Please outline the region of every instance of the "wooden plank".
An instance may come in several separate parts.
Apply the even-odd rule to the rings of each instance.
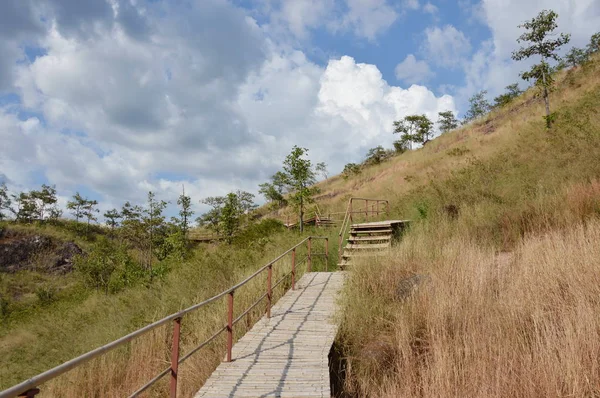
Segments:
[[[297,290],[286,293],[272,309],[270,319],[264,317],[233,346],[233,361],[229,363],[224,362],[213,373],[195,397],[254,397],[259,396],[272,397],[330,397],[330,385],[328,363],[328,355],[336,335],[338,326],[334,317],[337,304],[337,296],[343,285],[344,273],[307,273],[297,283]]]

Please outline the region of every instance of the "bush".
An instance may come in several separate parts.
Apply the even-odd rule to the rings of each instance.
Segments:
[[[351,176],[360,174],[361,172],[360,166],[354,163],[350,163],[346,164],[342,172],[343,178],[347,179]]]
[[[82,277],[85,286],[105,291],[106,293],[119,291],[125,287],[133,285],[145,276],[145,272],[131,257],[128,253],[124,245],[115,243],[105,238],[101,238],[94,246],[90,253],[86,256],[77,256],[74,260],[75,269]]]

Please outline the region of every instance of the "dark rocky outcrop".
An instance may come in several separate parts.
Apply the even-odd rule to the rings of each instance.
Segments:
[[[34,270],[57,274],[64,274],[70,272],[73,267],[73,258],[84,253],[79,246],[73,242],[64,242],[54,238],[40,234],[31,234],[4,229],[0,231],[0,272],[13,273],[22,270]]]

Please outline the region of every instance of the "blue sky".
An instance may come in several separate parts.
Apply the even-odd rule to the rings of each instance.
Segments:
[[[328,163],[331,174],[339,172],[346,163],[361,161],[370,147],[393,145],[392,122],[410,114],[423,113],[435,120],[439,111],[451,110],[460,116],[465,110],[468,98],[479,90],[488,90],[490,99],[502,92],[506,85],[519,81],[518,75],[528,64],[512,62],[509,54],[517,48],[518,24],[547,8],[559,12],[559,31],[572,34],[572,45],[583,47],[600,26],[600,1],[594,0],[215,0],[6,0],[0,2],[0,178],[13,192],[36,188],[42,183],[56,184],[63,204],[76,190],[100,201],[102,209],[121,206],[125,201],[142,202],[150,189],[160,198],[174,202],[183,184],[201,212],[199,199],[239,189],[256,192],[257,186],[281,167],[281,162],[294,144],[308,147],[312,161]]]

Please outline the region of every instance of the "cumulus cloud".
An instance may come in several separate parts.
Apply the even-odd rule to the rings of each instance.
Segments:
[[[437,97],[425,87],[415,86],[405,89],[387,84],[377,66],[361,63],[348,56],[332,59],[326,66],[312,63],[302,51],[277,48],[245,11],[219,0],[191,0],[184,11],[148,3],[143,7],[127,0],[112,2],[108,13],[104,7],[78,9],[80,20],[62,14],[65,2],[47,2],[43,8],[30,8],[28,12],[44,16],[42,27],[32,25],[40,55],[28,62],[12,63],[13,72],[7,80],[20,96],[21,104],[0,107],[0,140],[5,144],[0,149],[0,171],[15,189],[31,189],[42,181],[56,184],[62,197],[82,188],[99,196],[105,208],[120,205],[126,200],[142,203],[148,190],[156,190],[161,198],[174,200],[185,183],[186,191],[197,199],[238,189],[253,191],[276,170],[295,143],[309,148],[313,161],[326,161],[335,173],[349,161],[360,161],[367,149],[380,144],[392,145],[391,122],[413,112],[435,116],[439,110],[456,110],[452,96]],[[355,2],[366,7],[385,7],[385,2]],[[16,43],[23,43],[13,34]]]
[[[459,66],[464,57],[470,53],[471,49],[471,45],[465,34],[451,25],[446,25],[442,28],[438,27],[428,28],[425,31],[426,38],[424,44],[424,51],[430,61],[438,65],[448,67],[455,67]]]
[[[396,78],[409,84],[418,83],[423,83],[430,79],[434,75],[426,62],[422,60],[417,60],[413,54],[408,54],[404,60],[395,67],[395,74]]]

